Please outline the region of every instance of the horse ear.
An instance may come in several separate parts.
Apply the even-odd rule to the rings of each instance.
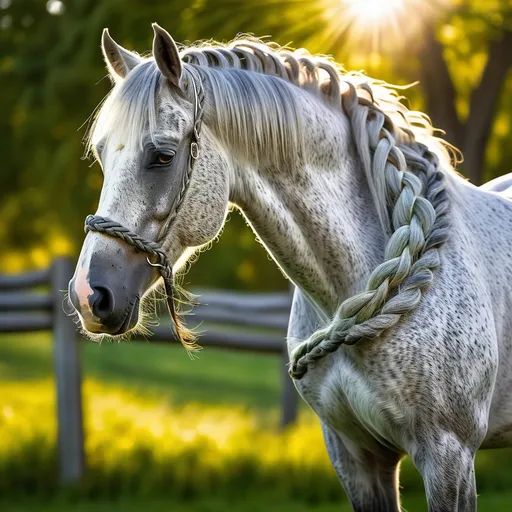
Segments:
[[[178,88],[180,87],[180,80],[182,72],[182,67],[177,46],[168,32],[155,23],[153,23],[152,26],[154,30],[153,51],[153,56],[158,67],[161,72],[169,81],[172,84]]]
[[[102,36],[102,51],[109,70],[112,75],[117,78],[125,78],[132,69],[143,60],[137,55],[125,49],[114,41],[111,37],[107,28],[104,28]]]

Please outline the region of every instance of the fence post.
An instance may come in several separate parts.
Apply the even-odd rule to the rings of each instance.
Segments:
[[[61,483],[66,484],[78,483],[83,475],[85,462],[84,457],[84,442],[82,416],[80,354],[80,348],[75,325],[65,312],[63,308],[64,293],[73,274],[73,263],[67,258],[59,258],[54,261],[52,269],[52,288],[54,305],[53,310],[54,317],[53,346],[57,400],[58,434],[58,452],[60,471],[59,475]]]

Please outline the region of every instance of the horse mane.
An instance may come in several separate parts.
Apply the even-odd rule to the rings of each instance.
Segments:
[[[180,54],[184,64],[182,79],[185,92],[191,76],[206,82],[213,97],[206,99],[214,104],[216,134],[238,144],[240,154],[256,162],[262,153],[279,168],[287,157],[301,154],[305,131],[298,109],[298,99],[291,84],[318,98],[332,109],[343,112],[349,120],[351,132],[383,229],[389,238],[383,263],[372,272],[366,290],[344,301],[327,327],[318,331],[297,347],[292,355],[291,375],[299,379],[306,373],[308,365],[344,344],[355,343],[364,338],[374,338],[397,323],[400,318],[418,305],[424,290],[433,280],[432,271],[440,265],[438,249],[447,239],[449,230],[448,215],[449,203],[445,185],[446,173],[451,171],[449,145],[436,138],[429,118],[423,113],[409,110],[401,101],[397,88],[359,73],[349,73],[331,59],[323,56],[313,56],[303,49],[294,51],[254,39],[238,39],[226,45],[208,42],[184,48]],[[94,122],[88,139],[90,145],[113,131],[129,130],[128,138],[155,136],[156,120],[156,98],[161,76],[151,57],[134,68],[124,80],[117,84]]]
[[[347,113],[346,104],[367,106],[374,113],[384,114],[383,128],[391,135],[397,145],[405,147],[417,143],[423,144],[436,154],[444,171],[453,170],[450,161],[454,160],[455,148],[434,135],[435,131],[427,115],[421,112],[410,110],[401,102],[404,97],[397,92],[404,87],[390,85],[383,81],[373,79],[360,72],[348,72],[331,58],[311,55],[306,49],[292,50],[273,43],[264,43],[259,38],[237,38],[228,44],[213,42],[199,42],[182,49],[180,55],[184,63],[183,82],[188,83],[188,76],[192,75],[208,81],[213,98],[206,98],[215,105],[214,128],[220,138],[228,139],[238,156],[257,165],[262,155],[276,168],[293,166],[289,159],[302,156],[305,132],[296,97],[292,88],[284,86],[283,80],[318,98],[332,109]],[[128,145],[137,143],[141,146],[148,135],[156,146],[155,134],[157,117],[155,99],[161,83],[161,74],[151,56],[133,69],[126,78],[116,84],[102,105],[86,136],[86,152],[93,151],[98,143],[113,134]],[[350,119],[359,153],[367,172],[371,158],[365,126],[371,123],[369,119],[362,119],[359,112]],[[390,231],[381,173],[367,178],[381,222],[386,231]]]
[[[435,131],[428,116],[422,112],[410,110],[401,101],[406,98],[397,91],[411,87],[392,85],[380,80],[373,79],[362,72],[347,71],[338,63],[328,56],[311,54],[305,49],[292,50],[272,42],[266,43],[257,38],[240,37],[227,44],[218,43],[214,41],[198,42],[183,48],[180,54],[183,61],[199,66],[199,70],[218,69],[246,70],[269,76],[275,76],[296,86],[319,98],[336,110],[343,110],[342,99],[346,91],[345,83],[354,84],[358,97],[363,101],[368,101],[377,106],[392,122],[400,143],[412,139],[427,144],[440,153],[445,163],[450,162],[454,147],[434,135]],[[237,99],[243,102],[244,96]]]
[[[442,171],[453,171],[451,161],[457,161],[458,153],[453,146],[435,135],[435,130],[428,116],[422,112],[411,110],[401,101],[406,98],[397,92],[408,87],[395,86],[380,80],[373,79],[361,72],[348,72],[330,57],[312,55],[305,49],[293,50],[255,38],[238,38],[226,45],[215,42],[202,42],[183,48],[181,55],[183,61],[193,65],[200,75],[207,78],[212,88],[216,110],[217,133],[238,141],[241,155],[248,155],[252,162],[257,162],[262,148],[273,158],[275,166],[280,166],[280,157],[301,154],[304,129],[297,111],[296,99],[287,88],[279,87],[279,82],[269,81],[268,77],[277,77],[304,90],[322,101],[332,109],[347,113],[347,105],[360,105],[368,107],[372,114],[378,113],[384,115],[382,126],[392,137],[397,145],[405,147],[420,143],[437,155]],[[374,125],[369,118],[362,119],[360,110],[355,116],[349,116],[360,156],[365,161],[364,170],[370,169],[371,149],[364,125]],[[383,174],[373,176],[367,175],[368,180],[383,227],[388,231],[390,227],[385,207],[388,202],[384,195],[383,184],[379,182]],[[223,74],[223,79],[219,80],[217,69],[253,71],[250,73]],[[266,79],[261,81],[261,75],[266,75]]]
[[[298,380],[304,376],[310,364],[337,350],[340,345],[356,343],[363,339],[374,338],[395,325],[403,316],[417,307],[424,291],[433,281],[433,272],[440,264],[438,250],[449,236],[449,201],[445,186],[445,172],[451,170],[449,150],[451,146],[434,136],[434,128],[426,114],[409,110],[402,102],[396,88],[358,73],[348,73],[330,58],[310,55],[306,50],[293,51],[256,40],[238,39],[226,46],[209,43],[183,49],[182,59],[208,75],[212,84],[210,69],[247,70],[246,76],[256,77],[261,74],[282,79],[318,97],[333,109],[342,111],[349,119],[353,138],[383,227],[389,238],[385,253],[385,261],[371,273],[366,290],[342,302],[329,324],[298,345],[291,355],[290,375]],[[219,101],[230,115],[224,122],[232,122],[236,107],[245,108],[247,94],[238,96],[240,105],[226,105],[226,101],[233,101],[225,89],[213,87],[216,107]],[[232,133],[232,126],[222,126],[222,109],[217,109],[218,133]],[[281,137],[287,127],[279,123],[277,132]],[[278,105],[278,97],[269,103]],[[254,115],[248,119],[254,122]]]

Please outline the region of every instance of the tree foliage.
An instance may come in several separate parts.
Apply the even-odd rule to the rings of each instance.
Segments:
[[[472,0],[434,1],[426,14],[414,13],[419,0],[403,0],[411,8],[397,33],[388,21],[355,35],[355,21],[346,16],[349,0],[192,0],[151,0],[62,0],[0,0],[0,61],[1,93],[0,143],[2,157],[0,219],[1,261],[5,269],[42,264],[55,252],[74,252],[81,245],[84,215],[94,211],[102,183],[99,168],[82,159],[83,149],[81,142],[91,113],[110,88],[99,49],[100,31],[106,26],[122,45],[141,51],[151,48],[150,22],[157,21],[169,30],[177,40],[185,42],[203,38],[229,40],[242,31],[270,37],[280,43],[306,47],[314,52],[331,54],[348,68],[366,68],[371,75],[401,84],[420,79],[422,84],[408,93],[413,107],[426,110],[440,128],[446,130],[448,139],[467,153],[467,161],[460,169],[477,182],[508,172],[512,148],[507,143],[512,111],[510,66],[512,62],[512,10],[510,0]],[[202,258],[195,275],[204,284],[272,288],[279,273],[245,229],[242,220],[233,214],[219,249]]]

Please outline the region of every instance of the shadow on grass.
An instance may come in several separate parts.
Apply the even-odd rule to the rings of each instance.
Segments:
[[[9,334],[0,336],[0,381],[6,381],[29,380],[31,379],[38,380],[50,377],[53,373],[53,365],[50,339],[50,335],[45,333],[40,333],[32,334]]]

